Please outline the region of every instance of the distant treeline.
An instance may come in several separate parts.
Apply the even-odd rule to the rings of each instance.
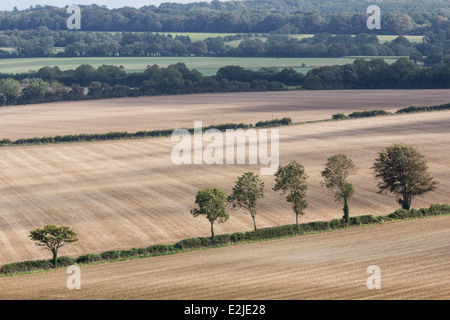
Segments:
[[[290,68],[279,70],[275,68],[263,68],[257,71],[248,70],[238,66],[228,66],[220,68],[215,76],[205,76],[195,69],[189,70],[183,62],[163,68],[156,65],[148,66],[143,72],[127,73],[123,68],[111,65],[105,65],[95,68],[90,65],[82,65],[77,68],[63,71],[58,67],[44,67],[36,72],[16,74],[0,74],[0,106],[63,101],[74,101],[92,99],[200,93],[277,91],[287,90],[291,87],[313,90],[330,89],[383,89],[390,88],[413,89],[450,88],[450,62],[445,64],[437,64],[430,68],[422,68],[415,62],[407,58],[401,58],[391,65],[380,59],[367,60],[357,59],[353,63],[340,66],[329,66],[312,69],[305,75]]]
[[[13,30],[0,32],[0,48],[11,48],[0,50],[0,58],[35,57],[114,57],[193,56],[238,57],[333,57],[356,56],[410,56],[415,60],[430,65],[441,62],[450,61],[450,25],[438,33],[428,32],[422,43],[410,42],[405,36],[400,36],[391,41],[380,43],[376,34],[361,33],[354,35],[333,35],[329,33],[318,33],[311,37],[300,39],[286,35],[272,34],[240,34],[221,37],[212,37],[193,42],[189,36],[153,33],[136,33],[126,32],[118,33],[73,31],[52,31],[45,27],[40,27],[34,30]],[[238,45],[229,45],[229,41],[241,41]]]
[[[450,62],[443,64],[437,64],[430,68],[423,68],[413,61],[407,58],[400,58],[394,64],[389,64],[381,59],[374,59],[369,61],[361,59],[357,59],[351,64],[347,64],[340,66],[328,66],[320,67],[310,70],[306,76],[303,88],[313,90],[354,89],[435,89],[450,88]]]
[[[256,1],[220,1],[202,2],[187,4],[165,3],[158,6],[146,6],[139,8],[126,7],[115,9],[109,9],[105,6],[92,5],[81,6],[82,20],[82,29],[88,31],[104,31],[199,32],[252,33],[256,32],[294,33],[314,33],[327,32],[335,34],[355,34],[367,31],[366,22],[369,16],[366,11],[371,2],[344,0],[340,1],[326,0],[317,1],[273,0],[260,0]],[[404,1],[392,0],[383,0],[382,9],[381,29],[376,31],[379,34],[422,34],[430,29],[432,24],[444,17],[448,17],[450,1],[446,0],[436,1],[432,0],[409,3]],[[66,30],[66,21],[69,16],[64,8],[38,5],[25,10],[15,10],[7,12],[0,12],[0,30],[21,30],[34,29],[44,26],[52,30]]]
[[[246,70],[238,66],[231,66],[220,68],[215,76],[205,76],[196,70],[189,70],[184,63],[179,63],[162,69],[156,65],[148,66],[144,72],[128,73],[118,66],[106,65],[95,68],[90,65],[82,65],[77,68],[63,71],[58,67],[45,67],[36,72],[17,74],[0,74],[0,106],[5,105],[30,104],[48,102],[111,98],[198,93],[269,91],[278,91],[287,90],[289,86],[297,86],[303,84],[305,76],[292,69],[284,69],[280,71],[276,69],[262,69],[258,71]]]

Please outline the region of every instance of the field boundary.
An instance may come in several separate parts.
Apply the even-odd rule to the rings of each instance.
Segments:
[[[386,223],[390,223],[408,220],[415,220],[450,215],[450,204],[434,204],[427,208],[413,209],[409,211],[404,209],[399,209],[389,215],[379,216],[366,215],[351,217],[348,223],[343,220],[334,219],[330,221],[321,221],[299,224],[298,228],[294,225],[286,225],[260,229],[250,232],[217,235],[214,239],[203,237],[182,240],[172,245],[159,244],[144,248],[125,250],[116,250],[106,251],[100,254],[85,254],[77,258],[63,257],[58,258],[59,264],[57,268],[53,267],[51,260],[40,260],[17,262],[6,264],[0,267],[0,278],[50,271],[66,268],[71,265],[91,265],[131,260],[166,255],[244,244],[287,238],[304,236],[314,234],[368,226]]]

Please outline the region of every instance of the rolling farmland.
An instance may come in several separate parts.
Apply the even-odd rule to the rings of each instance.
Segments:
[[[83,267],[83,289],[76,295],[65,288],[65,270],[0,279],[0,299],[90,299],[94,298],[117,299],[355,299],[448,298],[448,262],[449,218],[442,217],[345,230],[336,232],[109,264]],[[171,152],[176,143],[169,138],[146,139],[0,148],[0,265],[10,262],[51,258],[48,252],[37,247],[28,239],[29,230],[49,224],[68,225],[78,233],[79,243],[60,250],[60,255],[75,257],[83,254],[144,247],[156,244],[169,244],[188,238],[210,235],[209,221],[190,215],[197,190],[207,188],[220,188],[230,193],[238,176],[248,171],[258,172],[265,165],[174,165],[171,160]],[[130,131],[192,127],[195,120],[202,120],[204,125],[237,122],[252,123],[273,118],[290,117],[296,122],[329,119],[333,113],[380,109],[391,111],[411,105],[434,105],[448,102],[449,90],[350,90],[346,91],[311,91],[195,95],[183,96],[148,97],[7,107],[0,109],[0,138],[18,139],[27,137],[117,131]],[[429,172],[440,182],[436,191],[413,200],[413,208],[426,207],[434,203],[447,203],[450,190],[450,173],[448,159],[450,155],[450,111],[444,111],[295,125],[280,128],[280,165],[296,160],[303,164],[309,177],[307,194],[309,206],[300,222],[340,219],[342,215],[341,205],[335,202],[333,194],[320,185],[320,173],[328,157],[343,152],[353,159],[360,171],[349,179],[356,191],[350,202],[350,215],[386,215],[399,207],[394,196],[377,194],[377,182],[371,167],[379,151],[395,143],[410,144],[423,152],[429,161]],[[273,176],[261,176],[266,185],[266,197],[259,202],[256,223],[259,228],[295,223],[295,216],[285,198],[271,190],[274,184]],[[253,229],[252,218],[242,210],[232,210],[228,223],[215,225],[215,234],[249,231]],[[374,263],[383,269],[383,290],[374,292],[366,289],[366,268]],[[224,267],[223,276],[217,277],[207,271]],[[259,274],[248,273],[248,267],[260,269]],[[411,277],[404,277],[405,268],[412,270]]]
[[[46,224],[71,225],[79,234],[80,240],[77,245],[64,248],[62,254],[72,256],[88,253],[97,253],[112,249],[127,249],[161,243],[172,243],[185,238],[209,235],[208,221],[194,218],[188,213],[193,207],[197,190],[208,187],[220,187],[229,194],[237,177],[247,171],[259,172],[260,165],[174,165],[171,160],[171,152],[176,143],[167,138],[156,139],[1,148],[0,173],[2,218],[0,264],[22,260],[47,258],[47,252],[37,249],[27,237],[28,231]],[[415,208],[448,201],[450,171],[447,160],[449,152],[449,126],[450,112],[433,112],[344,121],[318,123],[280,128],[280,165],[295,159],[303,163],[310,177],[308,196],[310,205],[302,222],[341,218],[341,207],[334,202],[334,196],[320,185],[320,172],[328,156],[338,153],[347,153],[361,170],[352,179],[357,193],[350,203],[350,215],[373,214],[387,214],[398,207],[394,198],[377,194],[376,180],[370,168],[377,154],[383,148],[394,143],[412,144],[424,153],[430,162],[430,171],[440,182],[438,189],[424,198],[419,198],[412,203]],[[260,205],[257,220],[258,227],[265,227],[293,223],[294,216],[284,198],[270,190],[274,182],[272,176],[262,176],[268,188],[267,195]],[[251,119],[252,109],[235,107],[215,114],[208,103],[210,97],[217,103],[217,95],[204,95],[204,104],[197,106],[197,112],[217,116],[207,121],[213,123],[231,121],[236,118],[224,118],[221,112],[234,113],[243,121]],[[233,211],[229,222],[216,226],[216,234],[252,230],[252,219],[242,211]],[[315,113],[329,114],[334,111],[323,101],[316,105]],[[20,112],[29,113],[31,107],[4,108],[6,112],[13,110],[19,113],[8,119],[10,124],[15,117],[20,118]],[[360,110],[361,102],[346,91],[348,99],[354,100],[355,110]],[[126,107],[119,108],[123,115],[116,120],[126,122]],[[175,118],[174,114],[167,113],[166,123]],[[34,128],[37,135],[51,134]],[[114,129],[105,118],[100,118],[110,129]],[[294,118],[300,121],[302,111],[298,111]],[[196,107],[191,105],[188,110],[193,114]],[[405,96],[412,96],[415,92],[404,92]],[[337,92],[329,92],[335,101]],[[154,116],[163,125],[163,118]],[[40,129],[47,130],[49,126],[43,125]],[[313,111],[305,107],[305,114]],[[255,100],[252,108],[258,109]],[[78,114],[77,119],[84,119]],[[22,127],[33,127],[28,124]]]

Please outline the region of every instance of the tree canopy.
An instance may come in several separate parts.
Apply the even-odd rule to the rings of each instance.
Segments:
[[[228,198],[228,202],[232,203],[233,207],[237,207],[247,209],[252,217],[254,226],[254,230],[256,231],[256,218],[257,210],[256,206],[258,200],[264,198],[264,182],[261,181],[258,175],[251,172],[247,172],[238,178],[230,196]]]
[[[223,223],[227,221],[229,217],[229,215],[226,210],[226,205],[227,199],[225,193],[221,190],[215,188],[211,189],[199,190],[196,196],[195,203],[199,206],[190,211],[195,218],[202,215],[206,217],[210,223],[211,227],[211,236],[214,240],[214,230],[213,226],[216,221],[219,223]]]
[[[297,229],[299,224],[298,219],[299,215],[305,215],[304,211],[308,205],[306,198],[307,185],[306,182],[308,176],[305,172],[304,166],[295,161],[293,161],[285,166],[279,166],[278,170],[275,174],[275,181],[276,183],[273,189],[275,191],[281,191],[282,194],[287,194],[286,200],[292,204],[292,208],[296,216],[296,223]]]
[[[322,185],[326,186],[329,189],[334,190],[336,201],[343,202],[344,206],[343,210],[344,214],[343,218],[347,224],[349,221],[349,211],[348,202],[354,193],[354,188],[352,184],[347,181],[349,176],[356,174],[357,168],[351,159],[346,155],[340,153],[329,158],[321,174],[323,178]]]
[[[52,262],[55,267],[57,267],[58,255],[58,250],[63,247],[74,242],[78,241],[77,235],[75,231],[66,226],[59,227],[52,225],[47,225],[41,229],[40,228],[30,231],[29,238],[35,242],[37,246],[41,246],[52,252],[53,256]]]
[[[376,177],[382,180],[378,183],[379,193],[385,193],[389,192],[399,196],[398,200],[403,209],[410,210],[412,199],[417,196],[420,196],[431,191],[435,190],[437,183],[428,171],[427,161],[424,155],[412,146],[400,144],[395,144],[392,146],[388,147],[383,151],[379,153],[372,168],[376,173]]]

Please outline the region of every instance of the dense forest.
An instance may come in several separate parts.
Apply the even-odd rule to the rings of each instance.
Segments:
[[[205,76],[196,70],[189,70],[183,62],[162,69],[156,65],[147,67],[144,72],[128,73],[118,66],[106,65],[95,68],[90,65],[82,65],[75,69],[62,71],[57,67],[45,67],[36,72],[17,74],[0,74],[0,106],[21,104],[92,99],[198,93],[265,91],[280,91],[287,90],[291,87],[314,90],[327,89],[373,89],[396,88],[408,89],[423,88],[450,88],[450,64],[437,64],[430,68],[423,68],[409,58],[401,58],[389,65],[382,59],[365,60],[359,59],[350,65],[322,67],[310,70],[306,76],[288,68],[282,70],[263,68],[257,71],[250,71],[238,66],[229,66],[220,68],[215,76]]]
[[[340,1],[346,4],[339,9],[339,2],[331,1],[259,1],[217,1],[188,4],[164,3],[158,7],[146,6],[139,9],[130,7],[114,9],[96,5],[80,6],[82,14],[82,29],[86,31],[177,32],[255,33],[312,34],[324,32],[335,34],[354,34],[367,32],[366,22],[369,15],[365,12],[372,2],[356,1]],[[440,0],[438,4],[431,0],[419,2],[415,0],[416,6],[429,10],[415,10],[402,1],[384,1],[378,4],[382,7],[381,29],[374,31],[378,34],[423,34],[430,29],[431,25],[449,17],[450,13],[450,0]],[[0,11],[0,30],[21,30],[36,29],[44,26],[51,30],[65,30],[68,16],[66,9],[50,6],[35,6],[25,10]],[[397,3],[397,9],[389,9],[389,3]],[[280,3],[290,3],[289,7]],[[408,8],[412,11],[404,11]]]

